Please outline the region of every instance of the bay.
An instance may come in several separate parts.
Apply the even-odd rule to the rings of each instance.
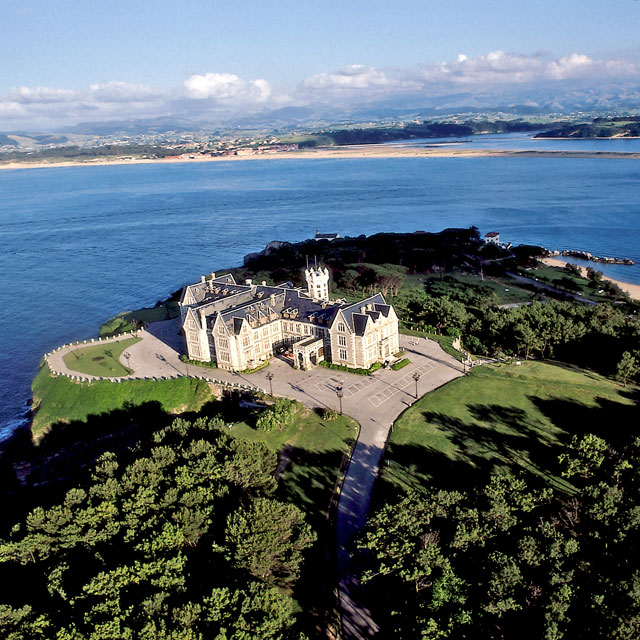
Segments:
[[[351,235],[478,226],[482,232],[499,231],[504,241],[539,244],[556,249],[570,248],[640,260],[640,161],[629,159],[515,158],[274,159],[216,163],[73,167],[0,171],[0,439],[8,436],[20,425],[30,394],[30,384],[43,353],[67,341],[94,337],[101,322],[120,311],[151,305],[175,289],[205,273],[241,263],[244,254],[261,249],[272,239],[295,241],[313,236],[316,230]],[[640,266],[597,265],[610,276],[640,284]]]

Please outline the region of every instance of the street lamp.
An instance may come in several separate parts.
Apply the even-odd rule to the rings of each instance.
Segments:
[[[337,386],[335,391],[337,396],[339,400],[339,414],[341,415],[343,414],[342,407],[342,400],[344,393],[343,386],[341,385]]]
[[[273,396],[273,394],[272,381],[274,376],[272,372],[268,372],[266,375],[267,380],[268,379],[270,386],[270,395]]]
[[[415,382],[416,387],[415,394],[415,398],[418,399],[418,382],[421,376],[419,372],[418,374],[417,370],[413,375],[412,377]]]

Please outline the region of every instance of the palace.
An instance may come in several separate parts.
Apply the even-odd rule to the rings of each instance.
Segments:
[[[392,306],[387,304],[380,293],[355,303],[331,300],[329,294],[329,269],[316,267],[305,269],[307,288],[296,288],[289,282],[277,286],[257,285],[248,279],[244,285],[238,284],[231,274],[218,276],[214,273],[195,284],[185,287],[180,302],[182,325],[189,359],[214,362],[221,368],[236,371],[254,368],[275,354],[285,354],[296,368],[310,369],[324,359],[352,368],[368,368],[374,363],[390,360],[399,349],[397,316]]]

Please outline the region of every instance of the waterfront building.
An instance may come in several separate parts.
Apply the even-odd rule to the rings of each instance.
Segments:
[[[354,303],[329,299],[329,270],[318,266],[305,269],[306,288],[295,287],[289,282],[274,286],[255,284],[250,280],[241,285],[230,274],[203,276],[200,282],[185,287],[180,302],[182,325],[188,357],[194,360],[216,362],[221,369],[241,371],[256,367],[277,353],[288,357],[295,368],[310,369],[324,359],[352,368],[369,368],[373,363],[389,361],[399,349],[398,320],[395,311],[379,293]]]

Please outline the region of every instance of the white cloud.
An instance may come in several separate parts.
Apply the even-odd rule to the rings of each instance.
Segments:
[[[100,102],[122,102],[155,100],[163,96],[163,92],[154,89],[146,85],[129,83],[118,81],[112,81],[105,83],[98,83],[89,85],[90,95],[90,99]]]
[[[389,86],[389,80],[384,72],[372,67],[367,67],[358,64],[354,64],[337,71],[319,74],[309,77],[303,81],[303,85],[308,88],[316,90],[370,89],[374,88],[377,89]]]
[[[207,73],[203,75],[193,75],[185,81],[184,85],[188,96],[193,99],[239,100],[263,102],[269,99],[271,92],[271,88],[268,82],[263,79],[251,81],[246,81],[234,74],[224,73]]]
[[[47,87],[36,87],[32,88],[24,86],[12,88],[8,95],[8,99],[22,104],[37,103],[48,103],[65,102],[71,99],[75,93],[72,90],[51,88]]]
[[[274,87],[265,79],[248,80],[231,73],[212,72],[190,75],[179,88],[159,89],[148,85],[116,81],[91,84],[83,89],[19,86],[0,96],[0,131],[20,128],[49,127],[80,122],[173,115],[197,118],[235,115],[290,105],[303,105],[322,102],[338,106],[393,99],[397,104],[425,104],[429,98],[462,94],[469,96],[509,94],[536,104],[539,89],[546,87],[561,90],[572,85],[598,90],[608,83],[617,83],[620,96],[624,96],[624,85],[640,81],[640,63],[631,59],[597,59],[580,52],[555,57],[548,53],[523,54],[497,50],[473,57],[460,53],[454,60],[422,65],[414,68],[380,68],[356,64],[310,76],[289,87]]]

